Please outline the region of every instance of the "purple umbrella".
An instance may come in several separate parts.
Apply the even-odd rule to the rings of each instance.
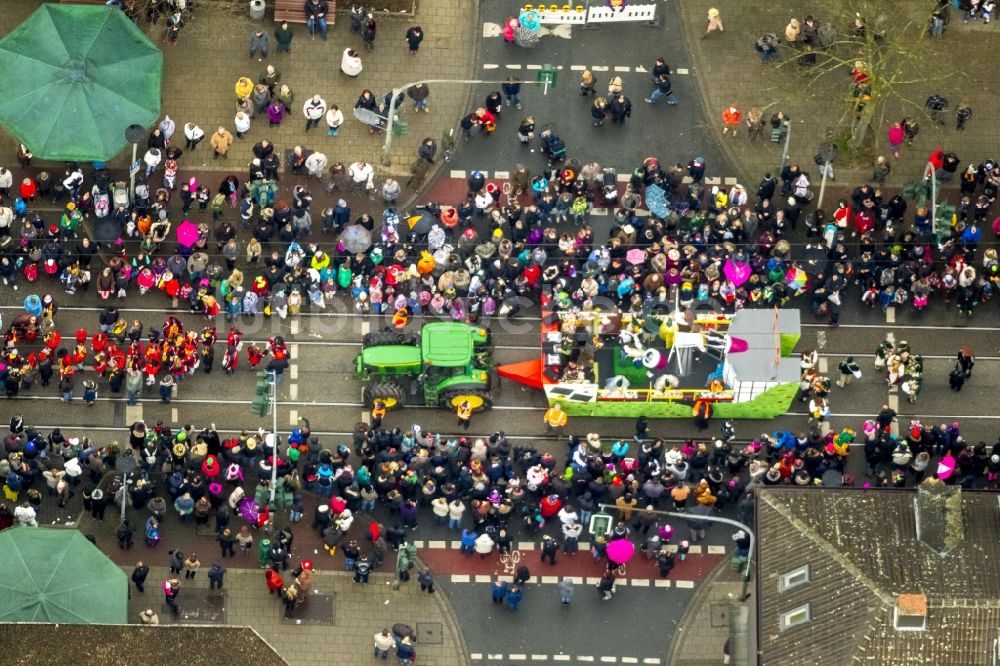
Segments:
[[[738,287],[748,280],[752,272],[749,264],[744,262],[734,262],[730,257],[726,262],[723,268],[723,272],[726,278]]]
[[[633,556],[635,552],[635,545],[627,539],[618,539],[610,542],[607,547],[606,552],[608,560],[618,565],[626,564]]]
[[[199,238],[199,234],[197,226],[189,220],[184,220],[176,229],[177,242],[181,245],[188,248],[194,245]]]
[[[257,522],[260,508],[252,498],[245,498],[240,503],[239,507],[241,516],[247,521],[252,524],[256,524]]]

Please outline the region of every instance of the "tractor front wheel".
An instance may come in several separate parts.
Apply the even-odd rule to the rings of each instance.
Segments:
[[[392,382],[374,382],[365,386],[363,390],[363,400],[366,407],[370,409],[374,407],[376,401],[380,401],[387,411],[399,409],[405,406],[405,399],[406,393],[404,387]]]
[[[492,406],[490,398],[487,392],[483,390],[471,389],[466,390],[457,390],[444,393],[442,397],[442,406],[449,407],[454,410],[460,405],[462,401],[468,401],[474,412],[479,412],[488,409]]]

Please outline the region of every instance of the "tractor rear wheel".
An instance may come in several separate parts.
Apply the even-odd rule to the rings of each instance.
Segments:
[[[386,345],[393,345],[412,344],[412,337],[400,332],[392,331],[374,331],[363,336],[362,344],[364,348]]]
[[[382,402],[384,408],[388,411],[399,409],[405,406],[405,400],[406,392],[403,386],[392,382],[373,382],[363,387],[363,400],[366,407],[370,409],[373,408],[376,400]]]
[[[455,390],[446,392],[442,395],[441,402],[442,406],[456,409],[463,400],[468,401],[474,412],[480,412],[490,408],[492,404],[487,391],[478,389],[468,389],[466,390]]]

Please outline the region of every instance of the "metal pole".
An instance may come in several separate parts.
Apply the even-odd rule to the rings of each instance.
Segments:
[[[781,159],[781,163],[779,167],[779,173],[785,165],[785,164],[788,159],[790,143],[791,127],[790,123],[786,124],[787,131],[782,154]]]
[[[750,538],[750,543],[746,566],[744,571],[742,588],[739,600],[746,601],[749,597],[748,589],[750,576],[750,571],[756,538],[754,533],[750,527],[738,521],[726,518],[707,516],[693,516],[687,513],[672,512],[657,510],[647,510],[658,515],[662,515],[685,519],[686,520],[693,517],[696,519],[727,524],[734,526],[746,531]],[[599,508],[617,511],[618,507],[615,505],[601,503]]]
[[[132,143],[132,159],[130,163],[130,202],[134,202],[135,194],[135,187],[136,173],[132,168],[137,158],[137,143]]]
[[[937,217],[936,188],[936,171],[933,164],[929,160],[925,167],[924,177],[930,179],[931,185],[932,205],[931,209],[932,231],[932,235],[937,236],[936,217]]]
[[[277,417],[277,371],[271,371],[271,384],[272,390],[271,394],[272,424],[272,450],[270,496],[270,507],[274,507],[276,492],[278,452]]]
[[[821,208],[823,204],[823,201],[827,179],[828,170],[831,162],[827,161],[824,163],[824,167],[822,171],[822,176],[818,198],[816,206],[817,208]]]

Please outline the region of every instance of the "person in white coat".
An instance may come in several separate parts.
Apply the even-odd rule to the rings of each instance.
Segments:
[[[205,135],[204,130],[194,123],[186,123],[184,127],[185,141],[185,146],[191,150],[195,150],[198,144],[204,139]]]
[[[242,138],[244,134],[249,131],[251,123],[251,119],[250,115],[242,111],[238,111],[235,116],[234,121],[237,138]]]
[[[328,164],[328,159],[325,154],[318,152],[313,152],[305,160],[304,165],[307,170],[308,177],[322,178]]]
[[[14,510],[14,515],[21,526],[28,526],[37,527],[36,512],[29,502],[26,501]]]
[[[356,77],[362,72],[362,63],[359,54],[351,48],[346,48],[343,53],[341,67],[342,71],[347,75],[351,77]]]
[[[328,136],[337,136],[340,127],[344,121],[344,115],[339,109],[337,105],[330,105],[330,106],[326,114],[326,120],[328,127]]]

